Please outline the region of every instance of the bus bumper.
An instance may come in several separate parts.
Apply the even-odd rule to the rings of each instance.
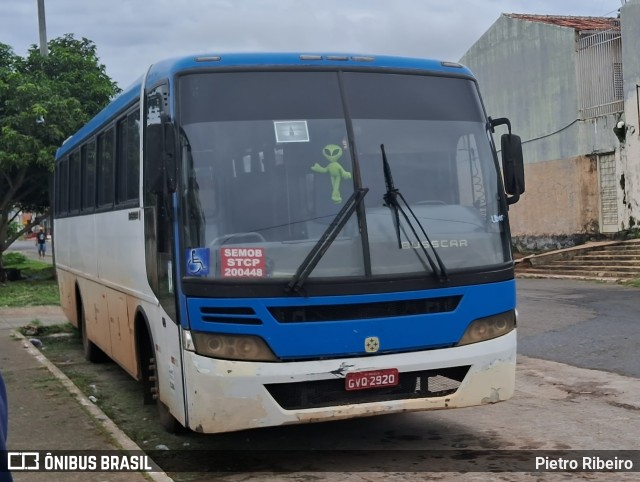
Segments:
[[[196,432],[211,433],[234,431],[251,428],[324,421],[403,412],[466,407],[494,403],[508,399],[513,395],[515,382],[516,352],[516,329],[506,335],[492,340],[466,346],[418,352],[329,360],[277,363],[240,362],[207,358],[188,351],[184,351],[184,369],[188,427]],[[345,377],[346,372],[396,368],[400,373],[439,369],[469,365],[469,370],[455,392],[444,396],[360,403],[338,404],[327,407],[289,410],[282,408],[264,385],[328,380]]]

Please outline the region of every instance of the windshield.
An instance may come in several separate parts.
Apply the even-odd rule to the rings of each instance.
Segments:
[[[485,121],[474,83],[470,80],[430,76],[353,72],[245,72],[194,74],[180,78],[178,92],[182,174],[181,193],[186,276],[228,281],[267,279],[290,280],[355,190],[368,189],[369,193],[324,252],[308,278],[366,277],[434,274],[421,245],[429,246],[426,240],[413,237],[410,227],[400,222],[400,246],[392,210],[384,204],[385,182],[380,144],[384,144],[396,188],[402,193],[449,271],[492,266],[508,261],[505,219],[499,205],[498,178]]]

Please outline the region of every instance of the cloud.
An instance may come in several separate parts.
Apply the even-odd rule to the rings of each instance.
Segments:
[[[127,1],[118,0],[58,0],[46,2],[48,39],[68,33],[95,41],[102,62],[106,65],[108,74],[124,88],[141,75],[150,64],[162,59],[181,55],[210,52],[267,51],[320,52],[351,52],[429,57],[457,61],[475,41],[505,12],[599,16],[616,10],[620,5],[619,0],[541,0],[525,2],[514,0],[461,0],[454,2],[435,0],[284,0],[164,0]],[[17,54],[24,55],[29,45],[38,43],[37,5],[35,1],[4,0],[0,20],[1,41],[14,47]]]

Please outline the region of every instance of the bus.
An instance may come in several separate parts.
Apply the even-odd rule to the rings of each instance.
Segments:
[[[62,307],[70,322],[79,329],[87,361],[113,360],[140,382],[143,402],[158,405],[159,421],[170,431],[186,429],[208,433],[394,413],[492,404],[510,398],[514,390],[516,355],[516,295],[507,208],[525,191],[521,142],[506,118],[488,118],[473,74],[461,64],[426,59],[350,54],[247,53],[196,55],[158,62],[56,150],[54,194],[56,268]],[[497,126],[502,126],[499,144],[493,139]]]

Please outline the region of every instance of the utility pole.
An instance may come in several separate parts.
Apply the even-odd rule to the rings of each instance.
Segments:
[[[45,8],[44,4],[44,0],[37,0],[38,9],[39,29],[40,51],[41,55],[45,57],[48,55],[48,50],[46,32]]]
[[[44,57],[48,57],[48,48],[46,32],[46,21],[44,0],[37,0],[38,13],[39,31],[40,54]],[[57,280],[55,248],[53,236],[54,221],[53,214],[53,180],[50,176],[49,189],[50,208],[48,232],[51,236],[51,244],[52,262],[54,269],[54,276]]]

